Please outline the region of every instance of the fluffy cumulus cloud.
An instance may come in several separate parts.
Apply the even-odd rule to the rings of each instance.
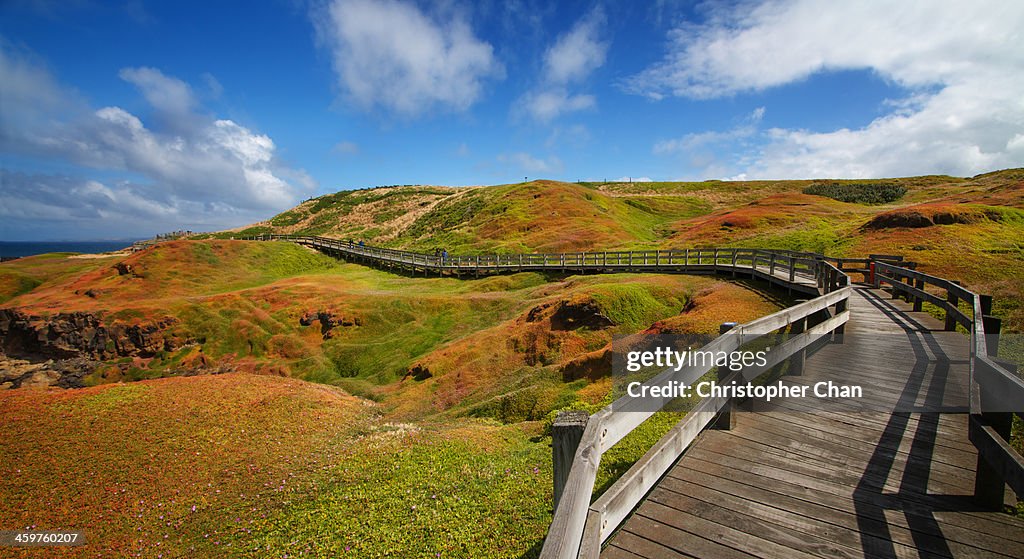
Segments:
[[[25,231],[44,222],[51,228],[86,227],[97,232],[119,230],[124,234],[147,234],[167,229],[232,226],[255,220],[294,204],[301,195],[316,188],[306,173],[282,165],[275,156],[276,147],[271,138],[230,120],[215,119],[201,113],[189,85],[154,68],[125,68],[119,76],[137,87],[152,109],[152,121],[174,125],[147,126],[140,117],[118,107],[92,108],[61,87],[41,65],[19,53],[0,50],[0,120],[5,123],[0,132],[0,151],[23,158],[36,158],[69,170],[59,174],[24,173],[11,169],[4,170],[0,216]]]
[[[521,97],[516,108],[538,121],[547,122],[563,114],[596,107],[596,100],[592,94],[570,93],[570,87],[585,81],[595,70],[604,64],[609,44],[600,38],[606,18],[600,10],[595,10],[581,19],[568,31],[557,38],[544,54],[541,80],[536,87]]]
[[[1020,138],[1024,130],[1024,53],[1021,30],[1024,26],[1024,3],[994,0],[913,2],[864,1],[860,2],[824,3],[812,0],[769,0],[752,5],[748,2],[713,14],[704,25],[684,25],[671,32],[666,58],[623,83],[625,90],[655,99],[671,96],[706,99],[756,92],[810,78],[817,73],[845,70],[870,70],[907,91],[907,97],[887,103],[884,114],[862,128],[821,131],[778,129],[766,131],[764,141],[743,170],[748,176],[777,177],[843,176],[859,177],[930,173],[968,174],[1020,164],[1024,159]]]
[[[428,15],[413,3],[394,0],[334,0],[314,12],[313,17],[320,41],[330,49],[341,88],[349,98],[364,109],[380,108],[413,117],[435,108],[460,111],[467,109],[479,98],[487,79],[504,75],[503,67],[496,59],[490,44],[477,38],[464,18],[451,14]]]

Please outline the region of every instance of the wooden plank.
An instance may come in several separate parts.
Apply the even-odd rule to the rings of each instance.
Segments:
[[[784,472],[815,477],[820,481],[836,487],[870,487],[895,493],[910,488],[927,485],[930,490],[955,492],[962,491],[973,483],[973,478],[948,470],[936,470],[894,461],[893,467],[871,471],[866,463],[845,463],[834,454],[828,459],[812,460],[804,454],[797,452],[788,453],[776,446],[768,444],[757,446],[747,443],[743,445],[744,455],[739,466],[746,468],[749,462],[755,462],[762,467],[772,467]],[[730,449],[713,446],[710,442],[690,451],[694,458],[719,463],[730,457]],[[755,471],[751,468],[745,471]]]
[[[946,531],[954,536],[952,547],[967,557],[976,556],[986,547],[1010,545],[1010,549],[1019,543],[961,528],[944,525],[938,526],[915,520],[908,522],[907,516],[889,515],[879,508],[858,508],[847,502],[825,498],[820,501],[798,499],[787,494],[774,493],[760,487],[697,473],[690,479],[670,478],[652,494],[652,499],[663,500],[666,494],[682,495],[704,503],[702,511],[717,508],[755,518],[790,532],[873,557],[888,556],[890,551],[898,557],[918,557],[921,553],[936,556],[948,556],[950,544]],[[961,538],[977,544],[964,543]]]
[[[734,549],[746,552],[763,559],[812,559],[816,556],[804,550],[808,547],[806,540],[800,545],[783,545],[770,538],[764,538],[749,517],[744,517],[737,515],[730,518],[724,518],[725,522],[710,521],[698,515],[692,514],[684,508],[674,508],[651,499],[638,511],[638,515],[649,518],[657,522]],[[798,541],[802,539],[798,535],[794,539]],[[798,542],[788,542],[794,544]]]
[[[936,439],[951,438],[950,434],[944,437],[932,424],[903,422],[894,425],[892,430],[896,435],[898,430],[899,439],[885,435],[881,430],[873,431],[848,429],[845,433],[840,428],[833,429],[822,420],[798,425],[791,420],[771,418],[759,413],[756,422],[749,421],[737,435],[747,439],[756,439],[760,436],[776,436],[781,441],[794,438],[816,449],[820,442],[824,450],[834,449],[839,457],[855,452],[873,451],[880,448],[894,452],[901,456],[908,455],[915,437],[920,433],[931,434],[927,441],[932,452],[932,461],[971,472],[977,454],[972,446],[955,448],[938,445]]]
[[[792,472],[781,472],[733,457],[728,460],[716,458],[715,463],[688,456],[685,470],[677,466],[667,476],[685,479],[695,473],[706,474],[739,482],[815,503],[826,503],[834,507],[846,507],[855,510],[859,507],[884,509],[891,508],[898,502],[901,513],[929,518],[936,514],[936,505],[945,502],[939,495],[911,494],[886,494],[865,491],[857,492],[855,487],[844,486],[822,481],[815,477]],[[1019,535],[1007,533],[1009,527],[1024,534],[1024,522],[1005,515],[986,513],[973,513],[966,508],[971,499],[963,491],[962,498],[952,501],[959,507],[965,509],[945,518],[946,523],[985,533],[987,538],[994,536],[1016,541]]]
[[[639,513],[633,517],[627,532],[655,541],[676,552],[703,558],[730,559],[747,559],[757,557],[751,553],[744,552],[708,539],[702,535],[693,534],[651,519]]]
[[[807,412],[787,412],[771,411],[758,414],[758,421],[762,424],[774,422],[785,423],[801,430],[801,436],[817,439],[822,433],[871,444],[902,448],[901,442],[882,440],[883,430],[891,424],[892,414],[885,423],[856,423],[837,419],[857,418],[863,414],[847,414],[832,416]],[[936,435],[932,443],[941,456],[948,451],[956,458],[954,464],[967,463],[977,454],[973,445],[963,439],[963,424],[942,423],[942,417],[951,417],[952,414],[935,415],[925,414],[908,414],[900,416],[906,432],[915,432],[923,427],[933,431]],[[810,416],[804,420],[801,416]]]
[[[607,559],[646,559],[646,558],[626,550],[616,545],[607,547],[602,553],[600,557]]]
[[[833,557],[839,559],[856,559],[864,556],[864,539],[859,532],[847,527],[857,524],[852,514],[840,520],[841,525],[830,525],[816,518],[810,518],[787,512],[701,486],[673,479],[655,491],[650,498],[653,502],[728,526],[742,526],[744,531],[754,536],[794,550],[794,554],[804,552],[820,557]],[[881,551],[881,541],[868,537],[868,550]],[[900,545],[905,553],[912,550],[907,546]]]
[[[914,533],[937,536],[945,540],[946,545],[957,544],[980,548],[1005,549],[1013,556],[1014,550],[1024,547],[1024,542],[1018,540],[1024,533],[1024,522],[1013,527],[1000,523],[999,519],[979,518],[964,514],[954,513],[943,515],[929,507],[909,502],[902,507],[897,515],[885,515],[885,507],[871,501],[820,490],[806,485],[798,478],[787,481],[773,480],[760,475],[722,465],[687,459],[685,468],[675,468],[662,484],[665,488],[675,490],[677,481],[688,482],[707,487],[752,503],[775,508],[810,519],[851,528],[872,520],[880,527],[887,526],[888,530],[871,531],[889,535],[891,541],[917,547],[921,538]],[[690,489],[682,488],[680,492],[687,493]]]
[[[657,542],[628,531],[619,533],[613,547],[629,550],[631,554],[648,559],[696,559],[694,555],[679,553],[679,552]]]

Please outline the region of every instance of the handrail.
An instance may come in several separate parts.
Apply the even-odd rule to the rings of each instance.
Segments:
[[[894,298],[901,293],[914,303],[914,310],[921,310],[922,302],[929,302],[944,310],[946,319],[945,330],[955,330],[957,323],[965,327],[971,336],[969,377],[970,407],[969,438],[979,451],[975,496],[984,503],[994,508],[1002,508],[1004,485],[1009,484],[1018,495],[1024,496],[1024,458],[1008,444],[1012,426],[1012,415],[1024,413],[1024,380],[996,360],[1001,323],[997,318],[990,316],[992,301],[991,297],[977,294],[950,280],[887,263],[876,263],[875,285],[880,288],[883,283],[890,285]],[[927,284],[945,291],[945,299],[924,291]],[[970,316],[959,309],[959,301],[966,301],[971,310]]]
[[[793,337],[769,351],[768,364],[719,378],[723,382],[740,379],[749,380],[805,349],[815,337],[841,332],[849,319],[850,273],[861,273],[878,287],[890,284],[894,298],[902,293],[918,312],[926,301],[945,310],[947,331],[962,325],[971,333],[969,438],[979,451],[975,496],[994,507],[1002,506],[1003,488],[1008,483],[1018,495],[1024,495],[1024,459],[1008,445],[1012,413],[1022,414],[1024,381],[995,360],[1000,322],[990,315],[992,297],[980,296],[952,281],[915,270],[916,265],[900,256],[871,254],[866,258],[835,258],[816,253],[754,248],[706,248],[601,252],[463,255],[442,256],[369,246],[319,236],[265,235],[251,239],[291,241],[385,264],[442,273],[518,271],[540,269],[579,270],[594,269],[607,271],[629,269],[735,272],[742,271],[795,289],[812,290],[819,297],[734,328],[701,349],[729,351],[788,325]],[[542,559],[597,558],[602,543],[703,429],[727,410],[730,403],[720,398],[705,398],[594,503],[590,503],[601,455],[655,412],[616,413],[631,404],[628,395],[589,417],[575,453],[541,553]],[[647,383],[669,380],[691,383],[712,368],[703,366],[664,372]],[[927,284],[945,290],[945,299],[924,290]],[[959,309],[960,300],[970,303],[971,316]],[[813,287],[797,281],[814,279]],[[833,306],[830,318],[820,317]]]
[[[740,271],[806,291],[824,289],[826,284],[835,287],[843,274],[837,266],[843,266],[842,260],[830,258],[820,254],[783,250],[752,248],[721,248],[707,247],[684,249],[551,253],[460,255],[435,255],[359,244],[349,241],[318,236],[267,234],[242,238],[249,240],[283,240],[307,245],[317,249],[375,261],[385,265],[403,267],[412,270],[439,273],[490,273],[506,271],[549,270],[619,270],[642,269],[682,271]],[[797,278],[814,282],[813,286],[798,282]],[[789,276],[780,279],[779,274]]]
[[[870,273],[872,266],[902,260],[898,257],[874,256],[868,259],[830,258],[816,253],[750,248],[695,248],[691,249],[561,253],[463,255],[434,255],[370,246],[317,236],[263,235],[258,240],[285,240],[379,262],[438,272],[489,271],[536,269],[652,269],[744,271],[793,288],[806,289],[810,287],[797,281],[814,279],[812,290],[819,297],[736,327],[704,346],[703,351],[732,351],[767,334],[789,327],[794,336],[769,351],[768,362],[762,367],[750,368],[721,379],[724,383],[734,379],[750,380],[805,349],[817,337],[841,332],[849,318],[847,307],[852,290],[847,272]],[[625,396],[589,417],[576,450],[541,553],[542,559],[596,557],[600,546],[695,438],[730,404],[723,398],[706,398],[639,460],[594,503],[590,503],[602,454],[656,412],[652,411],[620,412],[635,406],[635,399]],[[665,372],[646,382],[658,385],[669,380],[691,384],[714,367],[711,363]],[[849,268],[847,264],[864,264],[864,268]],[[832,316],[822,319],[823,311]]]
[[[590,503],[602,454],[656,412],[650,408],[651,400],[640,410],[623,413],[623,410],[637,409],[639,399],[625,395],[590,417],[578,446],[540,555],[541,559],[572,559],[597,557],[603,543],[703,429],[725,410],[729,402],[722,398],[706,398],[692,410],[621,477],[594,504]],[[768,362],[763,366],[725,375],[720,372],[721,382],[752,379],[810,345],[816,337],[841,331],[850,316],[846,306],[852,290],[848,276],[822,258],[809,259],[824,295],[733,328],[704,346],[701,351],[732,351],[763,336],[787,327],[792,327],[793,338],[769,351]],[[647,381],[646,385],[660,385],[670,381],[691,384],[713,368],[713,363],[679,369],[669,369]],[[769,259],[790,259],[788,266],[795,267],[799,257],[769,253]],[[807,324],[834,305],[835,311],[830,318],[813,324]],[[671,398],[663,398],[658,409],[663,408]],[[753,265],[758,265],[755,254]]]

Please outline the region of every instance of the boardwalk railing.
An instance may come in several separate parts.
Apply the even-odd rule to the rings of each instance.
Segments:
[[[876,287],[888,284],[894,298],[901,296],[912,302],[916,311],[922,310],[924,303],[930,303],[945,312],[945,330],[955,330],[957,325],[963,326],[971,335],[970,368],[970,403],[969,438],[979,452],[975,484],[975,497],[981,503],[993,509],[1002,508],[1006,484],[1018,495],[1024,495],[1024,458],[1009,445],[1013,413],[1024,417],[1021,406],[1024,401],[1024,381],[1013,370],[1014,366],[997,360],[1001,324],[999,319],[991,316],[992,300],[990,296],[976,294],[953,281],[887,263],[877,263],[874,278]],[[929,286],[939,289],[939,295],[925,290]],[[960,305],[966,303],[967,313]]]
[[[577,447],[564,486],[556,497],[554,516],[541,553],[541,559],[596,558],[601,546],[693,441],[700,432],[715,421],[720,428],[729,428],[734,417],[730,410],[732,403],[723,397],[704,398],[594,503],[591,499],[602,454],[655,413],[649,405],[639,406],[639,399],[626,395],[589,417]],[[849,316],[847,305],[852,289],[849,285],[849,278],[830,263],[813,259],[815,276],[829,279],[821,283],[821,296],[743,325],[735,326],[699,350],[731,352],[762,337],[789,328],[791,335],[787,341],[770,349],[765,365],[745,368],[737,372],[719,371],[719,383],[748,382],[787,359],[800,355],[812,342],[834,332],[840,333]],[[713,368],[712,363],[664,371],[644,384],[652,386],[678,382],[690,385]],[[793,256],[775,254],[777,258],[798,258]],[[559,484],[560,472],[556,471],[556,488]],[[561,449],[554,448],[553,453],[557,457]],[[640,408],[645,411],[623,411]],[[662,407],[670,401],[665,398]]]
[[[278,240],[299,243],[329,254],[411,272],[429,274],[480,275],[526,271],[593,272],[655,271],[701,273],[727,273],[748,275],[797,291],[817,296],[822,290],[833,290],[848,279],[843,270],[868,274],[870,259],[835,259],[815,253],[753,248],[698,248],[671,250],[606,251],[596,252],[457,255],[444,256],[363,245],[348,241],[318,236],[267,235],[244,238],[248,240]],[[898,261],[900,257],[877,256],[888,261]]]
[[[327,253],[413,272],[474,275],[524,271],[598,272],[647,271],[702,272],[744,274],[817,297],[735,328],[700,349],[708,352],[729,351],[788,327],[791,337],[769,351],[767,364],[720,376],[719,382],[748,381],[788,359],[799,364],[808,345],[825,335],[841,333],[850,316],[846,306],[851,293],[849,273],[860,273],[877,287],[888,285],[894,297],[905,296],[919,312],[927,302],[945,311],[947,331],[962,325],[971,334],[971,392],[969,438],[979,451],[975,489],[976,499],[993,508],[1001,507],[1006,483],[1019,495],[1024,495],[1024,460],[1009,444],[1013,413],[1021,415],[1020,403],[1024,401],[1024,382],[1007,365],[996,360],[1000,323],[991,315],[991,297],[976,294],[952,281],[925,274],[898,256],[878,255],[854,259],[829,258],[819,254],[780,250],[737,248],[701,248],[678,250],[441,256],[369,246],[317,236],[265,235],[251,239],[293,241]],[[553,455],[568,454],[573,457],[567,473],[556,471],[556,508],[541,554],[542,559],[597,558],[602,545],[703,429],[712,424],[726,428],[732,423],[731,403],[723,398],[705,398],[593,503],[591,499],[602,454],[656,412],[652,411],[622,412],[633,407],[627,395],[583,421],[583,430],[575,450],[555,447]],[[691,384],[712,369],[711,364],[663,372],[645,384],[658,385],[670,381]],[[927,286],[939,289],[940,295],[925,290]]]

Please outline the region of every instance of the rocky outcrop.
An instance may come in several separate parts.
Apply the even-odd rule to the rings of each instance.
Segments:
[[[417,381],[422,381],[433,377],[433,375],[429,368],[421,364],[417,364],[407,371],[404,378],[411,378]]]
[[[17,309],[0,309],[0,348],[6,356],[39,359],[66,359],[82,357],[98,360],[106,360],[121,357],[151,357],[159,351],[174,351],[192,340],[180,339],[169,332],[170,327],[176,323],[176,318],[166,317],[149,323],[133,324],[118,322],[107,324],[94,314],[85,312],[60,313],[47,317],[27,314]]]
[[[346,317],[334,311],[326,310],[320,310],[318,311],[307,311],[300,317],[299,322],[301,326],[310,326],[314,322],[319,321],[321,326],[321,333],[324,340],[332,338],[332,330],[337,327],[342,327],[361,326],[363,321],[358,317]]]
[[[131,324],[116,321],[108,324],[98,316],[87,312],[60,313],[46,317],[29,314],[18,309],[0,309],[0,387],[6,388],[58,386],[64,388],[84,387],[84,378],[103,365],[103,361],[127,357],[147,359],[162,351],[174,351],[195,341],[177,336],[171,330],[177,319],[166,317],[149,323]],[[126,371],[130,364],[123,363],[118,366]]]
[[[526,318],[526,322],[538,322],[546,318],[550,318],[552,330],[574,330],[584,327],[594,330],[604,329],[615,325],[613,321],[603,313],[597,304],[591,300],[572,300],[542,304],[530,310]]]
[[[125,262],[119,262],[113,267],[117,270],[119,275],[129,275],[133,277],[141,277],[136,271],[133,265]]]

